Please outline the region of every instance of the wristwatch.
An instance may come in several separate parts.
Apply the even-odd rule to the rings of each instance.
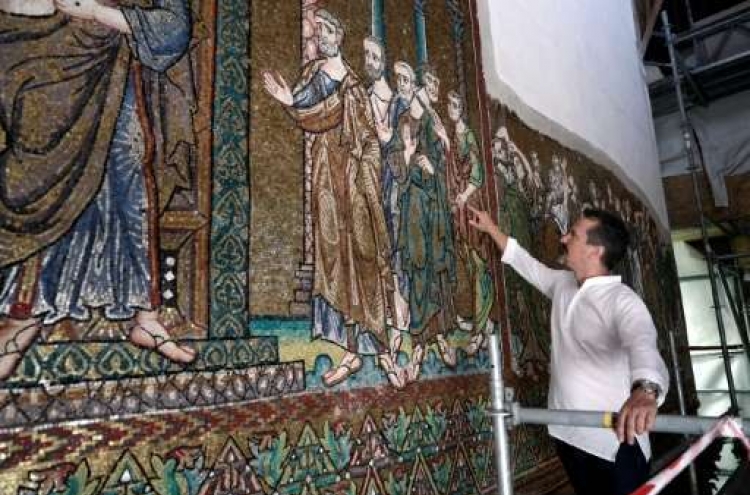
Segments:
[[[643,379],[637,379],[633,384],[631,388],[631,393],[637,389],[639,389],[647,393],[652,394],[657,401],[662,392],[660,385],[657,383],[649,380]]]

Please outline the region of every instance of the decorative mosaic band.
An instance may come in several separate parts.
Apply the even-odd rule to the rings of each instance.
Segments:
[[[10,388],[33,387],[42,382],[53,384],[68,384],[86,381],[145,378],[185,371],[199,372],[246,368],[257,365],[278,363],[279,359],[277,337],[254,337],[244,338],[200,340],[196,339],[184,339],[180,340],[198,351],[196,360],[187,367],[167,360],[152,350],[139,348],[124,340],[109,340],[63,343],[39,343],[27,352],[15,376],[0,384],[0,390]]]
[[[386,388],[370,388],[336,394],[322,392],[216,407],[198,407],[186,410],[87,422],[72,422],[49,427],[0,432],[0,494],[45,495],[58,492],[70,495],[132,495],[136,494],[213,495],[245,494],[260,495],[366,494],[395,495],[470,495],[495,493],[497,476],[493,454],[491,421],[486,412],[487,376],[440,379],[418,384],[413,392],[422,398],[418,404],[404,405],[402,392]],[[520,494],[541,492],[532,490],[559,485],[561,470],[541,461],[544,446],[520,435],[533,461],[514,458]]]
[[[55,385],[43,383],[33,387],[0,389],[0,432],[5,428],[105,418],[112,421],[121,416],[177,410],[194,407],[215,406],[279,396],[305,391],[304,362],[297,361],[289,363],[257,366],[233,371],[182,372],[158,376],[110,380],[86,381],[69,385]]]

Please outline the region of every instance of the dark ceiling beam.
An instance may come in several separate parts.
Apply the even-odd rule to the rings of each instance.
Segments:
[[[655,27],[657,21],[664,2],[664,0],[654,0],[650,7],[640,42],[640,54],[642,59],[644,56]]]

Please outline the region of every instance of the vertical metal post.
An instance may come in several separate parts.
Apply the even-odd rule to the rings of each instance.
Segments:
[[[661,14],[672,71],[674,86],[681,118],[684,145],[692,178],[693,190],[696,201],[706,258],[713,303],[718,327],[730,399],[732,414],[737,414],[739,410],[731,367],[731,359],[729,355],[723,318],[718,290],[715,278],[715,269],[712,249],[709,242],[697,172],[700,168],[697,163],[692,141],[692,129],[686,112],[682,93],[681,80],[676,58],[673,35],[672,35],[666,11]]]
[[[685,402],[684,388],[682,380],[682,375],[678,357],[676,339],[674,328],[670,328],[668,332],[670,351],[670,355],[672,363],[675,380],[675,386],[678,399],[679,411],[681,416],[686,416],[687,412]],[[692,495],[699,495],[697,474],[695,464],[691,463],[689,467],[690,491]]]
[[[499,342],[499,336],[495,331],[490,334],[489,346],[492,370],[490,387],[492,407],[494,414],[492,415],[495,446],[495,458],[499,489],[499,495],[512,495],[513,491],[512,482],[512,474],[510,462],[507,429],[505,421],[508,411],[505,406],[502,370],[502,360]]]
[[[727,276],[725,267],[724,269],[721,264],[717,264],[718,271],[729,307],[735,320],[735,323],[747,357],[750,361],[750,341],[748,341],[744,317],[742,313],[743,309],[740,305],[741,301],[738,299],[741,297],[739,293],[732,294],[731,288],[726,280]],[[734,274],[735,286],[735,291],[737,288],[736,281],[740,274]]]
[[[750,341],[750,320],[748,320],[748,306],[745,292],[744,291],[744,284],[743,277],[745,272],[740,265],[739,260],[735,258],[734,263],[736,274],[735,280],[738,302],[737,306],[743,323],[743,343]],[[748,357],[750,360],[750,346],[746,345],[746,353],[748,353]]]

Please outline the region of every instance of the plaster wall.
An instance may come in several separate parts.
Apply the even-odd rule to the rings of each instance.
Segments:
[[[636,27],[631,2],[601,2],[597,0],[532,2],[517,0],[504,1],[480,0],[477,5],[482,37],[482,57],[489,95],[503,102],[533,128],[578,151],[608,168],[651,208],[663,227],[668,224],[652,118],[644,73],[638,50]]]

